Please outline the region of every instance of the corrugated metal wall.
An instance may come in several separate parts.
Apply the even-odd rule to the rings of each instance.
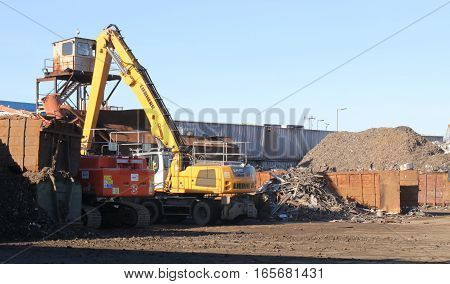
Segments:
[[[429,141],[434,142],[443,142],[443,138],[445,137],[442,136],[422,136]]]
[[[182,135],[209,136],[225,136],[239,142],[249,142],[247,148],[247,152],[249,160],[265,169],[274,168],[287,168],[295,165],[302,159],[304,155],[322,140],[330,131],[307,130],[302,128],[287,128],[279,126],[267,126],[247,125],[197,122],[185,121],[175,121]]]

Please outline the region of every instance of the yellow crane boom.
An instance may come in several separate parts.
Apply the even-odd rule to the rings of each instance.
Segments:
[[[106,85],[112,59],[117,63],[122,79],[133,91],[136,95],[145,112],[150,124],[150,129],[152,134],[163,143],[163,145],[174,153],[179,152],[181,146],[184,144],[178,130],[160,96],[150,78],[145,68],[140,65],[128,46],[124,41],[117,27],[113,25],[110,25],[100,33],[96,40],[96,49],[95,66],[93,74],[91,89],[83,131],[82,149],[87,149],[92,139],[92,130],[97,123],[100,107],[103,101],[105,87]]]
[[[83,137],[81,146],[82,154],[85,154],[93,138],[93,133],[91,129],[95,128],[98,118],[100,107],[103,101],[105,88],[112,60],[114,60],[119,68],[119,73],[123,80],[132,90],[136,95],[145,112],[149,122],[152,135],[157,139],[169,150],[174,154],[169,173],[164,186],[168,191],[171,185],[171,177],[175,175],[180,170],[181,164],[181,158],[180,149],[184,144],[177,128],[171,116],[146,70],[138,61],[123,39],[119,29],[114,25],[110,25],[100,33],[96,40],[96,49],[95,66],[92,79],[91,91],[88,103],[86,116],[83,129]]]

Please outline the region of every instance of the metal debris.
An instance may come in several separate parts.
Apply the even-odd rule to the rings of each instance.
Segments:
[[[264,184],[257,193],[270,209],[270,217],[285,221],[285,219],[306,221],[319,220],[347,219],[352,215],[365,213],[364,209],[360,208],[356,202],[350,202],[341,198],[327,187],[327,181],[322,174],[313,173],[304,168],[290,168],[287,173],[282,176],[274,176],[273,179]]]
[[[418,218],[430,215],[423,212],[421,208],[410,208],[404,212],[406,214],[391,214],[375,209],[370,209],[361,205],[354,201],[349,201],[339,196],[328,186],[328,182],[324,175],[319,173],[314,173],[306,168],[297,167],[289,169],[286,174],[279,176],[273,175],[273,178],[264,184],[257,193],[259,200],[259,211],[264,213],[259,217],[262,219],[275,219],[283,222],[290,221],[318,221],[341,222],[345,221],[355,223],[401,223],[408,219],[414,218]]]

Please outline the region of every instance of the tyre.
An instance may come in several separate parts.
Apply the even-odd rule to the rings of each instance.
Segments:
[[[121,205],[118,212],[120,221],[122,227],[133,227],[137,224],[138,220],[138,215],[135,209],[133,208]]]
[[[82,208],[82,221],[83,225],[92,228],[99,229],[102,224],[102,218],[101,214],[98,210],[97,208],[85,205]]]
[[[149,210],[150,216],[150,224],[156,224],[160,222],[162,218],[162,214],[161,209],[159,202],[160,201],[155,200],[151,200],[142,204],[144,206]]]
[[[203,200],[205,201],[200,201],[195,204],[193,208],[192,215],[192,217],[195,223],[200,226],[211,225],[215,223],[218,220],[220,211],[219,212],[219,207],[216,203],[216,202],[209,200]]]

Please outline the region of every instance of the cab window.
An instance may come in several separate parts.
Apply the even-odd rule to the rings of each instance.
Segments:
[[[149,159],[149,160],[148,164],[151,169],[156,172],[158,172],[159,168],[159,159],[158,155],[151,155]]]
[[[90,54],[90,47],[88,43],[78,42],[77,45],[77,55],[85,56],[89,56]]]
[[[73,53],[73,43],[71,42],[67,42],[62,44],[62,54],[63,56],[68,55],[72,55]]]
[[[170,157],[167,155],[163,155],[163,162],[164,166],[163,164],[164,169],[168,169],[170,166]]]

